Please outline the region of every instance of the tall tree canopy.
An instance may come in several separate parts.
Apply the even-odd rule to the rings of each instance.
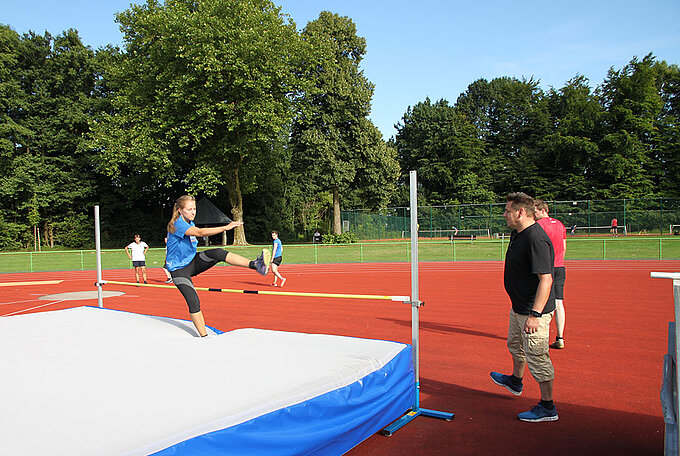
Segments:
[[[535,79],[496,78],[489,82],[483,79],[473,82],[451,108],[444,99],[432,105],[429,99],[406,111],[395,139],[403,169],[418,168],[429,203],[440,204],[454,200],[462,202],[483,202],[485,194],[466,193],[464,182],[473,182],[472,188],[485,193],[488,183],[492,200],[512,190],[521,190],[550,199],[575,199],[634,198],[660,196],[679,196],[680,146],[678,120],[680,73],[677,66],[658,61],[651,54],[640,60],[635,58],[621,70],[610,69],[606,80],[593,91],[585,77],[578,75],[567,82],[564,87],[543,92]],[[450,150],[453,131],[459,134],[468,130],[467,141]],[[458,150],[454,166],[446,163],[451,150]],[[479,167],[470,169],[469,163],[481,163]],[[462,175],[472,179],[455,180]]]
[[[237,0],[149,0],[143,5],[135,5],[116,16],[124,34],[125,52],[111,69],[109,75],[115,86],[114,113],[103,118],[93,127],[106,171],[111,175],[140,174],[148,181],[169,185],[180,181],[189,193],[215,195],[226,188],[234,220],[243,220],[243,194],[256,188],[264,170],[262,164],[272,152],[272,143],[292,118],[291,104],[300,82],[294,70],[298,68],[299,40],[295,25],[280,14],[280,9],[268,0],[241,1]],[[236,228],[234,244],[246,244],[243,228]]]
[[[600,187],[604,189],[604,197],[632,197],[648,195],[652,192],[651,156],[657,153],[653,150],[657,141],[655,123],[661,111],[663,104],[656,82],[656,76],[651,55],[640,61],[634,59],[620,71],[610,69],[608,76],[601,88],[602,100],[607,112],[605,134],[602,139],[598,161],[600,165],[596,178]]]
[[[537,157],[540,150],[539,143],[549,131],[549,121],[546,102],[537,80],[502,77],[494,79],[490,82],[481,79],[471,84],[465,93],[458,98],[455,108],[477,128],[479,138],[483,140],[485,152],[494,180],[493,191],[497,194],[503,194],[507,188],[520,188],[535,194],[540,192],[545,186],[545,178],[538,172]]]
[[[89,116],[96,110],[95,95],[97,68],[94,51],[83,44],[75,30],[69,30],[57,36],[28,33],[22,38],[7,26],[0,26],[0,153],[0,164],[5,171],[0,177],[0,190],[5,201],[0,212],[0,222],[5,224],[0,243],[7,246],[27,243],[27,225],[32,227],[34,246],[40,236],[52,245],[55,234],[62,245],[79,246],[90,237],[85,229],[73,229],[86,220],[84,209],[95,191],[95,178],[90,158],[82,149],[83,136],[88,130]]]
[[[653,194],[655,188],[663,188],[666,194],[680,195],[680,186],[677,176],[680,151],[678,140],[678,103],[680,72],[677,66],[657,62],[653,55],[649,54],[642,59],[635,58],[621,70],[610,69],[607,78],[600,88],[603,105],[606,111],[606,133],[602,140],[601,151],[598,157],[601,166],[596,177],[605,197],[639,197]]]
[[[551,131],[540,143],[540,167],[546,179],[543,197],[548,198],[584,199],[597,197],[591,182],[599,166],[596,158],[599,151],[599,145],[603,132],[603,125],[605,112],[597,95],[592,92],[585,77],[577,75],[559,90],[551,89],[547,96],[551,123]]]
[[[340,218],[340,194],[352,190],[361,190],[368,205],[379,205],[387,202],[394,187],[399,171],[395,150],[386,145],[377,129],[368,118],[374,87],[366,78],[359,66],[365,52],[365,39],[356,35],[356,27],[351,19],[328,12],[322,12],[318,19],[307,24],[302,34],[303,39],[313,50],[314,58],[309,60],[304,69],[309,84],[301,102],[300,112],[292,127],[291,144],[293,149],[292,168],[297,172],[305,186],[313,193],[326,190],[332,191],[334,214],[333,229],[336,234],[341,233]]]
[[[657,72],[657,84],[663,104],[656,124],[658,132],[654,158],[656,163],[655,174],[658,184],[656,191],[661,196],[680,196],[680,153],[680,67],[676,65],[670,65],[663,61],[655,64],[655,68]]]
[[[492,181],[491,169],[493,164],[484,152],[484,144],[473,124],[444,100],[433,103],[427,99],[408,109],[397,127],[398,132],[395,138],[395,142],[400,162],[405,170],[417,169],[419,173],[418,179],[425,191],[427,200],[432,204],[454,204],[466,201],[491,202],[495,201],[495,195],[491,189]]]

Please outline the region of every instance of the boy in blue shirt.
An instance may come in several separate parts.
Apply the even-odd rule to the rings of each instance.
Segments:
[[[272,231],[271,234],[273,241],[272,255],[272,259],[271,268],[272,272],[275,276],[272,286],[277,286],[277,278],[281,280],[280,286],[283,287],[286,281],[286,279],[282,277],[277,268],[281,265],[282,259],[282,254],[283,248],[281,240],[279,239],[279,235],[278,231]]]

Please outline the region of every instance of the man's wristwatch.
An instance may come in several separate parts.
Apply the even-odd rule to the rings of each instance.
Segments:
[[[541,318],[542,317],[542,313],[540,312],[538,312],[532,309],[530,312],[530,315],[537,318]]]

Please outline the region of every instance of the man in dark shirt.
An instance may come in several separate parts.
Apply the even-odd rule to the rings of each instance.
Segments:
[[[549,354],[549,326],[555,306],[553,285],[554,251],[551,241],[543,229],[534,221],[534,199],[523,193],[511,193],[508,197],[504,214],[509,228],[513,229],[505,259],[504,280],[505,289],[512,303],[508,333],[507,344],[513,360],[513,375],[507,375],[491,371],[491,377],[494,382],[516,395],[521,395],[523,388],[522,380],[526,366],[539,384],[541,395],[541,401],[529,411],[518,414],[520,420],[529,422],[556,421],[558,417],[553,401],[553,388],[554,370]]]

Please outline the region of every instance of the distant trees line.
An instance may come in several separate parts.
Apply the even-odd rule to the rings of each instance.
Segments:
[[[548,199],[569,199],[680,196],[677,176],[680,165],[678,122],[679,67],[658,61],[650,54],[610,73],[594,91],[583,76],[576,76],[560,89],[541,90],[537,80],[506,78],[474,81],[455,102],[425,100],[408,109],[397,126],[397,134],[386,143],[369,118],[374,87],[359,68],[367,46],[351,19],[324,11],[301,31],[271,1],[235,2],[224,0],[169,0],[133,6],[116,16],[124,35],[124,49],[111,46],[92,50],[72,28],[59,35],[28,33],[20,36],[8,25],[0,25],[0,187],[4,204],[0,208],[0,249],[36,248],[40,245],[79,247],[92,245],[92,206],[101,204],[104,246],[120,246],[138,232],[149,243],[161,244],[174,199],[185,192],[207,197],[246,225],[235,233],[233,242],[264,241],[272,228],[292,240],[321,226],[322,231],[340,232],[340,208],[408,205],[407,171],[418,169],[423,205],[499,201],[508,191],[520,189]]]
[[[621,70],[610,69],[604,82],[592,91],[585,76],[577,75],[560,88],[541,90],[537,79],[519,80],[506,77],[472,82],[452,107],[446,100],[432,102],[428,99],[408,109],[398,127],[398,133],[391,143],[397,150],[401,169],[418,169],[427,201],[433,204],[493,202],[511,190],[519,190],[551,200],[571,200],[680,196],[680,71],[677,66],[658,61],[650,54],[641,59],[634,58]]]

